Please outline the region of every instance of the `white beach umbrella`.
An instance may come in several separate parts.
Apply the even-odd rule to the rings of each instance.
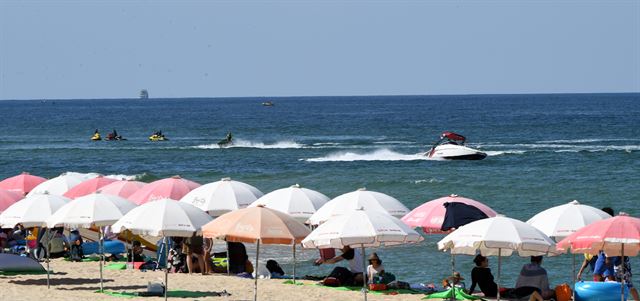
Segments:
[[[26,196],[30,196],[36,194],[42,194],[47,193],[53,195],[62,195],[70,189],[79,184],[83,182],[86,179],[74,174],[64,173],[59,176],[46,181],[38,185],[31,190]]]
[[[3,228],[12,228],[21,223],[25,228],[38,227],[46,227],[46,220],[55,212],[64,205],[70,201],[70,199],[58,195],[44,194],[33,194],[13,204],[0,214],[0,226]]]
[[[362,248],[363,279],[366,279],[365,248],[370,247],[388,246],[419,242],[423,240],[423,237],[400,220],[382,211],[368,211],[361,208],[349,212],[340,216],[333,217],[322,224],[308,235],[302,242],[303,247],[308,248],[340,248],[347,246],[354,248]],[[367,300],[366,289],[366,281],[364,281],[363,286],[364,299]]]
[[[376,210],[386,212],[395,217],[400,218],[408,213],[409,209],[396,199],[388,195],[379,192],[371,191],[361,188],[356,191],[343,194],[331,200],[315,212],[306,223],[313,225],[318,225],[335,216],[339,216],[354,210],[361,208],[368,210]]]
[[[559,241],[575,232],[581,228],[594,222],[611,217],[609,214],[597,208],[590,206],[581,204],[575,200],[565,204],[547,209],[537,214],[527,221],[527,224],[532,225],[550,237]]]
[[[219,181],[203,185],[187,193],[180,201],[191,204],[207,212],[212,216],[216,217],[228,212],[240,209],[245,208],[262,196],[264,194],[256,188],[248,184],[241,182],[232,180],[229,178],[224,178]]]
[[[112,195],[97,193],[92,194],[80,197],[64,205],[47,219],[47,227],[52,228],[63,225],[70,228],[90,228],[94,226],[99,227],[100,279],[100,291],[103,291],[103,274],[102,270],[103,262],[103,249],[104,231],[103,227],[111,225],[136,206],[135,204],[123,198]]]
[[[133,209],[126,214],[117,222],[112,226],[112,230],[117,233],[127,229],[135,234],[162,237],[164,242],[165,262],[165,300],[167,299],[168,279],[168,268],[167,264],[168,252],[167,237],[191,237],[192,235],[201,233],[201,228],[213,219],[209,215],[200,209],[190,204],[166,198],[148,202]]]
[[[285,213],[297,220],[303,223],[309,219],[316,211],[329,201],[329,198],[323,194],[319,192],[305,188],[300,187],[300,185],[296,184],[290,187],[279,189],[268,193],[252,203],[249,207],[263,206],[269,208]]]
[[[470,223],[459,228],[438,242],[438,248],[441,250],[448,250],[454,254],[458,254],[475,255],[478,251],[484,256],[498,256],[498,286],[500,282],[501,256],[509,256],[515,251],[521,256],[538,256],[547,254],[551,255],[555,254],[555,244],[548,236],[536,228],[521,221],[503,216],[494,217],[480,220]],[[498,300],[500,299],[500,295],[498,291]]]

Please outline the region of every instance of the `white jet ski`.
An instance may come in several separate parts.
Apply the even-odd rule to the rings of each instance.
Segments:
[[[464,136],[451,132],[443,132],[441,135],[440,140],[433,145],[433,146],[425,155],[430,158],[454,160],[481,160],[485,158],[487,154],[478,150],[463,146],[466,139]]]

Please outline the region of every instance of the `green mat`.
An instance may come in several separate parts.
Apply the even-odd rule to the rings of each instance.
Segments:
[[[113,263],[106,265],[104,268],[107,270],[125,270],[127,265],[126,263]]]
[[[215,292],[200,292],[196,291],[174,290],[169,290],[167,296],[174,298],[199,298],[211,296],[220,296]],[[127,298],[134,298],[139,297],[136,292],[124,292],[106,291],[106,290],[101,293],[116,297]],[[96,293],[100,293],[100,291],[96,291]]]
[[[446,291],[433,293],[429,295],[422,299],[431,299],[435,298],[444,299],[450,299],[452,296],[452,294],[455,290],[455,296],[456,300],[484,300],[480,297],[471,295],[465,293],[462,289],[458,288],[455,288],[447,290]]]

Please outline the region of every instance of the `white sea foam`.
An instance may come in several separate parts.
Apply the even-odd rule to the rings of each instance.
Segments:
[[[536,141],[536,143],[588,143],[603,142],[624,141],[640,141],[640,139],[624,138],[601,138],[599,139],[582,139],[552,140]]]
[[[305,148],[306,146],[297,142],[288,140],[271,143],[267,144],[267,143],[251,141],[239,139],[234,139],[233,145],[232,145],[227,148],[247,148],[270,149],[294,149]],[[220,148],[216,143],[211,144],[199,145],[195,146],[192,148],[205,149],[218,149]]]
[[[110,174],[112,175],[107,175],[103,177],[113,179],[120,180],[136,180],[142,177],[144,175],[142,174],[131,175],[121,174]]]
[[[300,159],[308,162],[327,162],[372,161],[401,161],[424,160],[429,160],[423,153],[415,154],[406,154],[398,153],[388,149],[380,149],[375,151],[366,153],[359,153],[344,151],[346,152],[338,152],[327,155],[323,157]]]
[[[504,150],[502,151],[483,151],[489,156],[496,156],[508,154],[523,154],[527,152],[524,150]]]

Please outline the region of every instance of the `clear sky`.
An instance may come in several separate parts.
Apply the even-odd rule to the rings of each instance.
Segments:
[[[359,95],[632,92],[640,92],[640,1],[393,1],[140,1],[122,0],[118,1],[0,0],[0,99],[120,98],[137,97],[140,89],[147,88],[152,97],[290,96],[312,95]]]

